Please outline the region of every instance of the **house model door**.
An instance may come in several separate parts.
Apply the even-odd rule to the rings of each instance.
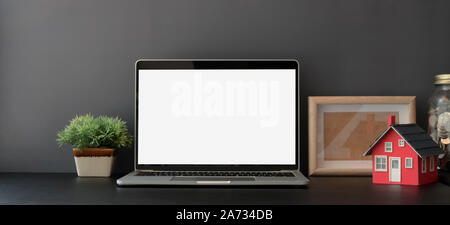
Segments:
[[[389,176],[390,182],[400,182],[401,180],[401,161],[399,157],[390,157],[389,168]]]

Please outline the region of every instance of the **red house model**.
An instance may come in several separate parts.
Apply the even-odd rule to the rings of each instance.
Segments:
[[[437,165],[437,156],[445,152],[431,138],[423,129],[416,124],[395,124],[395,116],[389,116],[388,121],[388,127],[375,141],[363,155],[372,155],[373,167],[373,174],[372,172],[373,183],[388,184],[420,185],[434,182],[438,180]]]

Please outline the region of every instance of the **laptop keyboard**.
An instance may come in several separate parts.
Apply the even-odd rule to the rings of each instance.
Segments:
[[[190,171],[159,171],[157,172],[139,172],[135,175],[138,176],[242,176],[265,177],[292,177],[296,176],[293,173],[289,172],[233,172],[211,171],[196,171],[198,172]]]

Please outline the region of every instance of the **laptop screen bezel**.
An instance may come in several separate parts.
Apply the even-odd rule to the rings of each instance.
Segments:
[[[290,170],[299,170],[299,153],[300,141],[299,137],[300,119],[300,114],[299,107],[300,103],[299,80],[299,64],[297,60],[293,59],[277,59],[263,60],[259,59],[251,60],[229,60],[223,59],[213,60],[209,59],[201,60],[203,59],[187,60],[181,59],[167,60],[141,59],[136,61],[135,66],[135,110],[134,133],[134,158],[135,170],[153,170],[176,171],[267,171]],[[260,69],[295,69],[296,72],[295,77],[295,90],[296,94],[295,99],[296,104],[295,109],[296,120],[295,125],[295,165],[277,165],[269,164],[254,165],[241,164],[237,165],[221,164],[208,165],[204,164],[138,164],[138,139],[139,135],[138,132],[139,82],[139,70],[146,69],[173,69]]]

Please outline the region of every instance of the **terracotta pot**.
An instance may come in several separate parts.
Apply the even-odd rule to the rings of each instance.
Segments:
[[[109,177],[111,174],[114,158],[115,149],[109,148],[88,148],[81,151],[77,149],[73,149],[73,152],[78,176],[83,177]]]

